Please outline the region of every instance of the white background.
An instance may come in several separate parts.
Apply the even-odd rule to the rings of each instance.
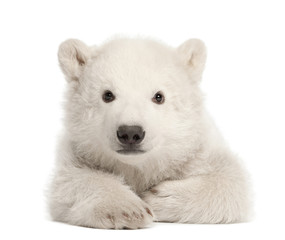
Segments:
[[[284,1],[229,1],[146,1],[11,1],[0,1],[0,72],[0,179],[0,239],[109,239],[113,238],[132,239],[174,239],[255,239],[259,238],[284,239],[285,167],[284,141],[285,131],[285,75],[284,71],[285,67],[285,10]],[[98,44],[117,33],[133,36],[139,35],[156,37],[173,46],[177,46],[188,38],[202,38],[208,47],[208,60],[203,80],[202,87],[206,95],[207,106],[230,145],[244,160],[252,176],[256,196],[255,203],[255,220],[250,223],[226,225],[192,225],[155,223],[149,229],[130,231],[119,231],[90,229],[52,222],[48,219],[44,194],[53,168],[57,135],[60,131],[63,112],[61,106],[65,82],[57,61],[57,48],[62,41],[70,37],[82,39],[88,44]]]

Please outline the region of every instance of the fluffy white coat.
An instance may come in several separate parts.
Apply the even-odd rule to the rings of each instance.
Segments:
[[[237,157],[228,148],[204,108],[203,99],[199,86],[206,59],[206,48],[200,40],[190,39],[177,48],[173,48],[149,39],[116,38],[98,47],[90,47],[78,40],[70,39],[61,44],[58,54],[60,65],[68,83],[65,108],[65,131],[59,145],[56,171],[50,188],[49,201],[50,213],[54,220],[76,225],[98,228],[143,228],[154,220],[159,221],[188,223],[229,223],[247,221],[249,214],[249,193],[246,173]],[[119,125],[141,125],[145,132],[145,137],[140,145],[145,152],[141,154],[121,154],[116,151],[120,148],[116,133]],[[164,104],[155,104],[151,99],[159,90],[164,94],[165,100]],[[102,100],[102,96],[106,90],[112,91],[115,97],[114,101],[107,103]]]

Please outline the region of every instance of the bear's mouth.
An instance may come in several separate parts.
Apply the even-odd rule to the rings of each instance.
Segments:
[[[133,155],[137,154],[141,154],[145,153],[145,151],[140,149],[119,149],[121,150],[117,150],[117,153],[126,155],[130,155],[135,154]]]

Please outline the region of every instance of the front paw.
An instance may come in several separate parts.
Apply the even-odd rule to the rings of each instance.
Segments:
[[[100,216],[98,223],[100,228],[117,229],[134,229],[143,228],[150,224],[153,220],[153,213],[150,206],[137,197],[138,198],[132,199],[123,199],[125,200],[110,199],[111,202],[108,204],[103,204],[106,206],[101,206],[100,208],[96,207],[95,211],[97,216]]]
[[[177,194],[177,190],[172,182],[168,181],[170,182],[163,182],[147,191],[142,194],[142,199],[148,204],[149,204],[154,212],[155,216],[155,221],[173,221],[177,213],[176,213],[178,209],[177,209],[179,202],[179,197]]]
[[[175,181],[164,181],[166,182],[161,182],[161,183],[151,188],[147,191],[142,194],[142,199],[147,202],[149,202],[146,200],[150,200],[154,198],[165,198],[170,197],[175,195],[179,190],[174,182]]]

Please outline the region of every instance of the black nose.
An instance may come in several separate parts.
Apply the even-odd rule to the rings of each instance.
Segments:
[[[142,128],[143,127],[137,126],[131,126],[123,125],[118,127],[117,136],[120,142],[124,144],[137,144],[141,143],[144,138],[145,134],[145,133]]]

